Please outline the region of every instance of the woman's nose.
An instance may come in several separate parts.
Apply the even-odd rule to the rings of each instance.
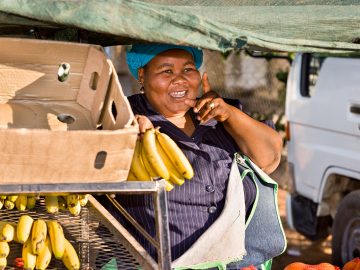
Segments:
[[[173,84],[177,84],[181,83],[186,82],[186,78],[182,75],[184,74],[178,73],[176,73],[175,72],[174,77],[172,81]]]

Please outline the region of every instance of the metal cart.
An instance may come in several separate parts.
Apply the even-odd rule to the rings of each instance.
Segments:
[[[61,211],[55,215],[47,213],[44,201],[40,200],[34,209],[25,211],[11,210],[0,210],[0,220],[9,222],[16,223],[19,217],[25,213],[30,215],[35,219],[41,218],[46,220],[55,219],[63,226],[65,236],[74,246],[78,252],[81,263],[81,269],[155,269],[167,270],[171,268],[171,262],[169,236],[165,184],[163,179],[158,181],[128,181],[117,183],[102,183],[40,184],[20,184],[12,185],[0,184],[0,193],[6,195],[14,194],[43,195],[49,194],[64,195],[72,193],[79,194],[106,194],[111,199],[117,194],[152,194],[155,212],[156,232],[156,239],[152,238],[117,202],[113,200],[119,210],[128,221],[132,223],[157,250],[158,262],[154,260],[134,238],[94,197],[90,196],[88,205],[83,207],[79,216],[73,216],[67,211]],[[10,245],[10,253],[8,258],[9,266],[14,258],[21,257],[21,245],[12,241]],[[65,269],[61,261],[53,259],[47,269]]]

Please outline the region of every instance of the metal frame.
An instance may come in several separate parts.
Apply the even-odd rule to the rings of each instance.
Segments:
[[[122,214],[154,245],[158,253],[158,261],[157,265],[151,257],[129,233],[124,237],[127,242],[127,247],[133,252],[137,253],[138,257],[144,265],[144,269],[150,269],[171,270],[171,261],[167,206],[165,184],[165,180],[158,180],[156,181],[127,181],[116,183],[62,183],[40,184],[0,184],[0,193],[4,195],[19,194],[25,194],[38,196],[48,194],[66,195],[71,193],[84,194],[147,194],[152,193],[154,200],[156,231],[156,239],[154,239],[127,213],[125,209],[109,196],[112,201],[117,203],[117,207]],[[123,235],[127,232],[116,219],[111,216],[105,208],[93,198],[91,198],[91,203],[103,212],[106,219],[113,229]]]

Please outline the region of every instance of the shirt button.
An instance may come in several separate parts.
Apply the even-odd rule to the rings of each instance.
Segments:
[[[205,189],[206,189],[207,192],[214,192],[215,190],[213,185],[206,185]]]
[[[217,208],[216,206],[212,206],[208,207],[208,213],[210,214],[214,214],[216,212]]]

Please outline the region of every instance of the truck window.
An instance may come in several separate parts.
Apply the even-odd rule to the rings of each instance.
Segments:
[[[310,97],[313,95],[318,76],[319,73],[323,62],[325,58],[326,57],[322,56],[316,54],[304,53],[302,57],[301,75],[300,92],[302,96],[306,97]]]

